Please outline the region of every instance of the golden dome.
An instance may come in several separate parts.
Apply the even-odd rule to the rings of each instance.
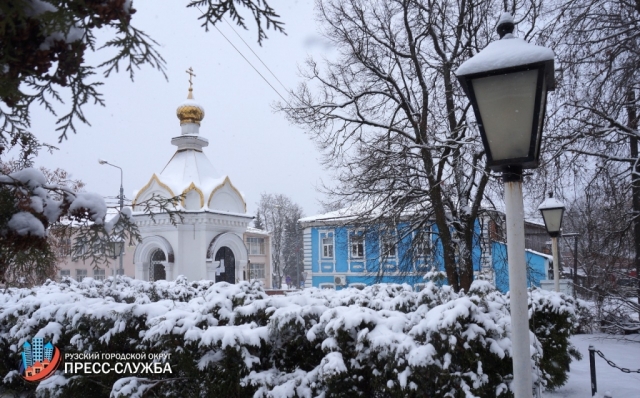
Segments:
[[[204,117],[205,113],[203,108],[194,100],[192,92],[192,88],[190,86],[188,96],[186,101],[179,105],[177,109],[176,113],[181,125],[189,123],[194,123],[200,126],[200,123]]]

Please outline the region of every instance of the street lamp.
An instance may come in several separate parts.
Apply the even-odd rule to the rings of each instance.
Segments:
[[[99,164],[103,165],[106,164],[116,168],[120,169],[121,178],[120,191],[119,200],[119,204],[120,214],[122,214],[123,206],[124,202],[123,185],[123,171],[121,167],[112,164],[107,161],[102,159],[98,159]],[[123,263],[124,245],[125,244],[121,244],[119,253],[119,264],[118,275],[124,275]]]
[[[507,249],[509,268],[510,300],[512,329],[513,389],[516,398],[531,398],[533,389],[528,316],[528,303],[524,235],[524,212],[522,192],[522,170],[538,167],[541,136],[544,119],[547,93],[555,88],[554,74],[554,54],[552,50],[531,44],[513,36],[514,22],[511,14],[503,13],[498,23],[497,31],[501,39],[493,42],[480,52],[462,64],[455,73],[473,108],[487,158],[487,164],[492,170],[502,172],[505,186],[505,204],[507,228]]]
[[[561,234],[561,226],[565,207],[563,203],[553,197],[553,193],[551,191],[548,198],[539,205],[538,209],[541,213],[547,230],[552,239],[553,268],[554,270],[554,283],[555,291],[559,293],[559,281],[560,277],[559,268],[558,239]]]

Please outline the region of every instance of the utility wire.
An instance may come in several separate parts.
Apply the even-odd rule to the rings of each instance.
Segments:
[[[226,19],[227,18],[223,18],[224,20],[245,45],[255,56],[271,74],[280,84],[288,93],[288,89],[278,78],[271,70],[262,60],[252,49],[244,40],[233,27]]]
[[[240,51],[220,30],[216,25],[212,25],[227,41],[238,53],[254,70],[282,99],[290,108],[291,106],[285,97],[263,76],[257,69]],[[204,15],[204,12],[198,7],[197,7],[200,12]],[[276,80],[280,81],[276,78]],[[260,59],[259,56],[258,59]],[[269,69],[268,66],[267,69]]]

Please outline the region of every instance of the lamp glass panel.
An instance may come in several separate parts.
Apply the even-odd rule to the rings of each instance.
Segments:
[[[546,103],[546,79],[542,78],[542,90],[540,104],[540,111],[538,117],[538,131],[534,132],[537,135],[536,140],[536,150],[535,157],[537,160],[539,156],[538,152],[540,148],[540,144],[544,122],[545,111]]]
[[[493,161],[527,157],[529,153],[531,138],[532,130],[534,113],[538,70],[530,70],[473,79],[472,84],[492,157]]]
[[[546,209],[541,211],[547,228],[548,232],[559,232],[561,227],[563,212],[564,209],[560,208],[555,209]]]
[[[123,247],[123,242],[117,241],[115,242],[111,242],[110,245],[112,249],[112,256],[115,257],[116,257],[120,255]]]

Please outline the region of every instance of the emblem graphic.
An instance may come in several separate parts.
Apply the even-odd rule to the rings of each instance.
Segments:
[[[38,382],[47,378],[53,374],[60,364],[62,358],[60,350],[50,342],[44,344],[44,339],[35,337],[31,342],[26,341],[23,345],[22,358],[20,365],[20,374],[26,380],[32,382]]]

